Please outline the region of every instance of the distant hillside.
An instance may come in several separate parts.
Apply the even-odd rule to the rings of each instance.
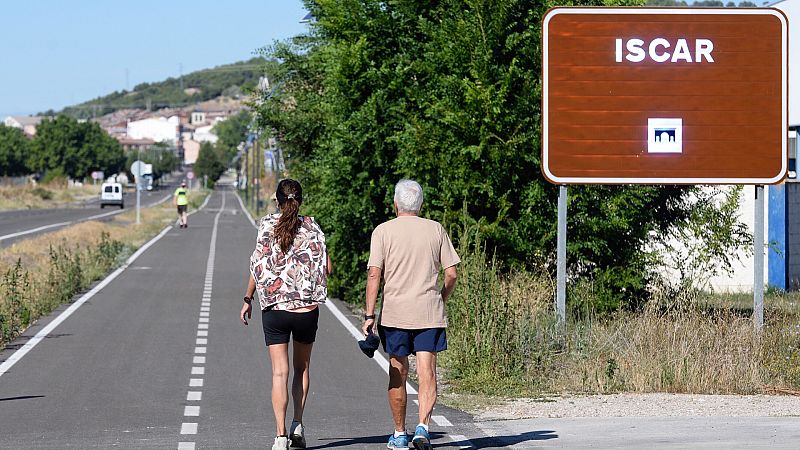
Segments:
[[[213,99],[223,95],[234,98],[257,85],[259,78],[263,73],[265,60],[261,58],[254,58],[249,60],[188,73],[181,78],[169,78],[162,82],[138,84],[132,91],[120,91],[76,105],[67,107],[59,112],[81,119],[101,116],[122,109],[150,109],[154,110],[167,107],[181,107]]]

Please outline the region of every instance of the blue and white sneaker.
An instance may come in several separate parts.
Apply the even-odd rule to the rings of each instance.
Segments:
[[[417,450],[428,450],[432,449],[430,442],[430,436],[428,431],[422,426],[417,426],[415,433],[412,440],[413,447]]]
[[[387,444],[387,448],[391,450],[408,450],[409,446],[408,435],[404,433],[405,434],[396,437],[393,432],[390,436]]]

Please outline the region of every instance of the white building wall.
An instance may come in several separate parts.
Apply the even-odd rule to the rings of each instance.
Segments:
[[[127,135],[132,138],[139,139],[149,138],[157,142],[168,142],[172,144],[176,144],[178,139],[178,132],[180,120],[177,116],[173,116],[168,119],[163,117],[143,119],[143,120],[129,122],[127,128]]]
[[[700,287],[712,289],[716,292],[734,293],[741,292],[752,292],[754,283],[754,261],[752,243],[747,248],[739,250],[731,260],[731,274],[724,273],[710,278],[708,273],[685,274]],[[673,240],[665,244],[669,249],[651,248],[647,250],[656,250],[665,257],[664,266],[658,269],[673,282],[677,282],[680,278],[680,273],[676,268],[676,264],[669,256],[678,252],[684,259],[692,248],[696,248],[700,244],[696,242],[682,242]],[[754,235],[755,211],[754,186],[744,186],[739,202],[738,213],[738,220],[746,225],[750,234]],[[767,207],[767,187],[765,187],[764,241],[762,247],[764,254],[764,273],[763,279],[766,286],[768,279],[766,249],[768,224]]]
[[[754,285],[754,257],[750,248],[750,255],[746,256],[744,250],[738,253],[738,260],[732,264],[733,271],[731,275],[718,276],[710,278],[710,284],[716,292],[752,292]],[[748,226],[748,231],[754,235],[755,211],[755,186],[745,186],[740,200],[739,215],[740,221]],[[768,187],[764,186],[764,241],[761,248],[764,253],[764,275],[763,282],[765,286],[768,281],[768,270],[766,248],[769,228],[767,211],[768,207]]]
[[[209,125],[207,126],[203,126],[196,129],[193,135],[193,140],[200,142],[209,142],[214,144],[218,141],[218,137],[212,132],[213,126]]]
[[[5,126],[10,127],[21,129],[23,128],[21,124],[15,119],[11,116],[9,116],[4,119],[4,122],[3,122]]]

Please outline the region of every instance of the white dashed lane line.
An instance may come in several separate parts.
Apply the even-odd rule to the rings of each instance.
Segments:
[[[438,426],[447,427],[452,427],[453,425],[445,416],[439,415],[434,415],[430,417]]]
[[[451,439],[455,442],[454,443],[458,444],[460,449],[463,449],[474,448],[474,445],[468,440],[466,436],[460,435],[450,435]]]
[[[193,358],[189,381],[190,390],[187,392],[186,401],[191,404],[184,405],[183,418],[199,418],[201,413],[201,406],[194,403],[202,400],[203,391],[196,389],[204,386],[205,366],[208,341],[208,329],[210,318],[216,243],[219,219],[225,208],[226,193],[222,194],[222,205],[215,217],[213,226],[200,309],[199,313]],[[198,422],[182,422],[180,435],[196,435],[198,431]],[[178,450],[194,450],[196,446],[195,441],[180,441],[178,445]]]

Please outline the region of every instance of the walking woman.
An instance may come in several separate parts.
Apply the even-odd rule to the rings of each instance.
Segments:
[[[240,316],[245,326],[251,317],[253,295],[257,290],[261,311],[264,334],[272,365],[272,383],[271,398],[278,432],[272,450],[287,450],[289,446],[302,448],[306,447],[305,430],[302,420],[309,389],[309,372],[311,352],[316,335],[319,313],[318,306],[327,300],[327,276],[330,272],[330,261],[327,253],[324,234],[312,217],[298,215],[302,201],[302,189],[300,183],[291,179],[284,179],[278,184],[276,196],[280,213],[265,216],[261,221],[255,248],[250,259],[250,276]],[[285,421],[288,403],[289,356],[288,347],[291,336],[293,343],[293,372],[291,393],[293,398],[293,419],[287,436]]]

